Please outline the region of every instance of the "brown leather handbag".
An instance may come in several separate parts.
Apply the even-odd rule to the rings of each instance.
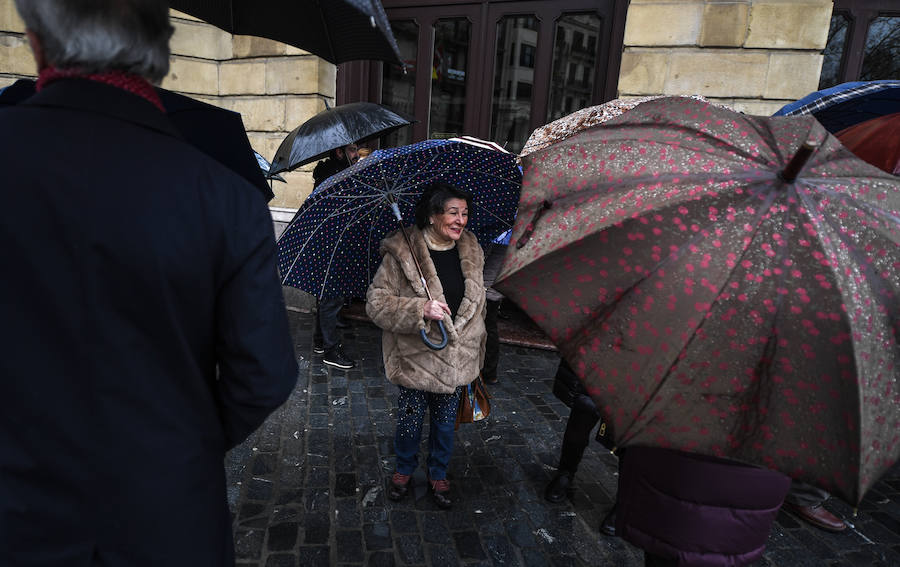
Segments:
[[[480,374],[474,381],[462,389],[457,414],[455,428],[458,429],[461,423],[472,423],[487,418],[491,412],[490,395],[486,389]]]

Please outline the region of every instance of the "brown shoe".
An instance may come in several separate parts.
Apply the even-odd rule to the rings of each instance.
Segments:
[[[394,501],[398,501],[404,498],[408,492],[409,487],[411,480],[411,475],[406,475],[395,472],[392,476],[390,484],[390,489],[388,493],[389,498]]]
[[[452,507],[452,502],[449,497],[450,489],[450,483],[448,479],[433,480],[429,479],[429,483],[433,496],[433,498],[438,507],[444,509],[448,509]]]
[[[813,506],[800,506],[785,502],[784,507],[801,519],[819,528],[832,532],[839,532],[844,530],[848,527],[845,522],[829,511],[821,504]]]

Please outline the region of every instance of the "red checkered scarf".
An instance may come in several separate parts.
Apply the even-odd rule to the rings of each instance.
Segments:
[[[36,85],[36,90],[40,91],[46,85],[60,79],[71,78],[78,78],[90,80],[110,85],[119,88],[143,98],[151,103],[164,113],[165,111],[160,98],[156,90],[149,81],[138,75],[121,71],[112,70],[99,73],[86,73],[76,69],[60,69],[53,67],[46,67],[40,71]]]

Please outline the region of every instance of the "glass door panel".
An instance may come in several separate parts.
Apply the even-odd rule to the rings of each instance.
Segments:
[[[900,16],[882,16],[874,18],[870,24],[866,38],[865,51],[860,77],[862,81],[873,80],[900,79]]]
[[[512,152],[518,154],[531,132],[532,93],[535,81],[535,64],[538,45],[538,20],[533,14],[520,16],[506,16],[500,19],[496,27],[495,57],[491,119],[490,138]]]
[[[434,46],[433,53],[429,135],[430,138],[448,138],[463,135],[466,107],[466,87],[469,63],[468,50],[471,38],[471,23],[465,18],[448,18],[438,20],[434,26]]]
[[[391,26],[398,43],[402,60],[406,67],[406,75],[400,65],[384,63],[382,74],[382,86],[381,101],[385,106],[410,116],[415,116],[415,99],[419,26],[412,20],[391,21]],[[413,131],[411,127],[404,127],[392,133],[385,138],[385,147],[394,147],[408,144],[413,141]]]
[[[551,121],[584,107],[590,106],[593,94],[598,53],[598,47],[601,42],[602,19],[595,14],[568,14],[559,18],[556,27],[552,64],[547,122]]]

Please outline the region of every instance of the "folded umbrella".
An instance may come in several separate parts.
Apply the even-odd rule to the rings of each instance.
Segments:
[[[260,164],[255,157],[239,113],[217,107],[163,88],[157,87],[161,102],[174,126],[187,142],[242,176],[261,192],[268,202],[274,197]],[[20,79],[11,85],[0,91],[0,105],[14,105],[34,94],[35,90],[35,81],[28,79]]]
[[[272,161],[272,174],[291,170],[326,156],[331,150],[351,144],[363,142],[387,134],[412,123],[412,119],[403,116],[382,105],[368,102],[356,102],[329,108],[317,114],[293,130],[281,143]]]
[[[854,504],[900,456],[900,180],[857,159],[810,116],[763,118],[743,115],[688,99],[668,98],[647,102],[623,115],[523,158],[525,172],[517,220],[504,266],[493,286],[524,309],[554,342],[585,383],[616,445],[668,447],[763,465],[821,487]]]
[[[269,38],[300,48],[336,64],[352,60],[372,59],[401,64],[399,49],[381,2],[377,0],[287,0],[260,2],[253,0],[170,0],[170,7],[210,23],[229,33]]]
[[[799,100],[786,105],[773,115],[778,116],[788,116],[810,114],[816,117],[829,132],[835,133],[858,123],[885,115],[900,112],[900,80],[880,80],[878,81],[850,82],[814,92]]]
[[[900,175],[900,112],[865,121],[842,130],[835,135],[841,143],[856,155],[867,162],[895,175]]]

